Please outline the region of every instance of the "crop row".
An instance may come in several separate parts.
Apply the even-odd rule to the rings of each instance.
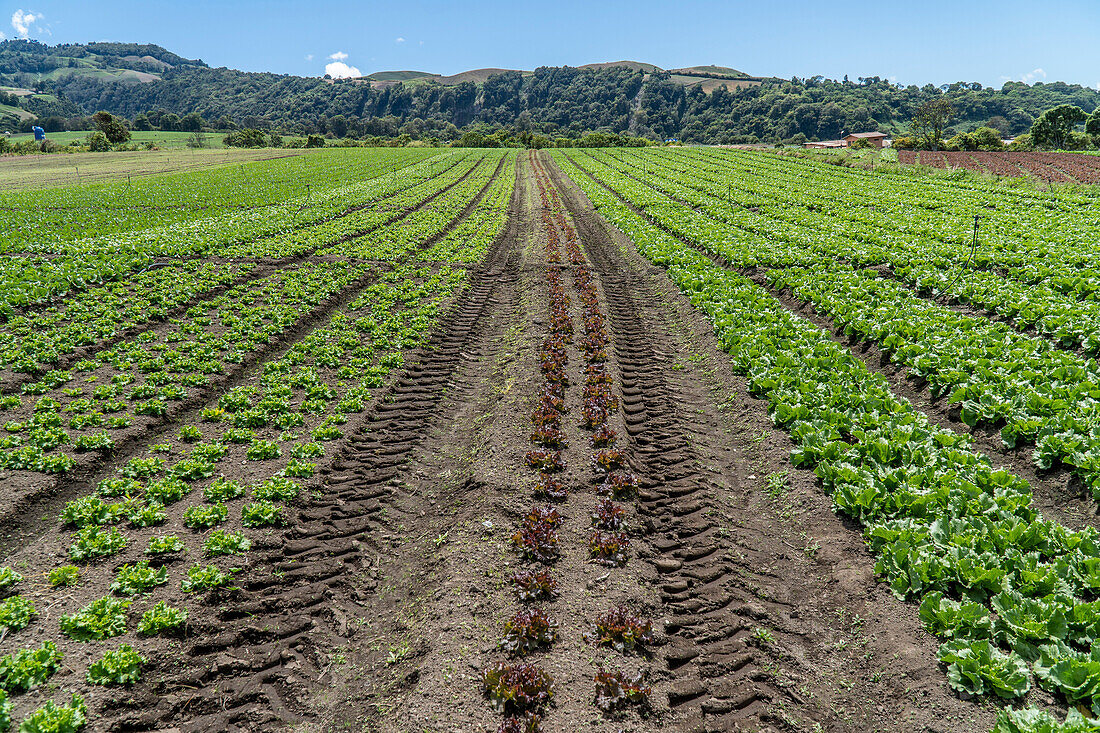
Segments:
[[[467,181],[491,166],[488,156],[468,156],[439,171],[437,175],[426,178],[408,187],[389,193],[372,201],[372,205],[358,206],[320,223],[281,232],[272,236],[259,238],[214,249],[211,253],[217,256],[275,258],[299,255],[332,245],[346,239],[357,239],[374,232],[384,235],[388,223],[397,221],[449,187]],[[422,212],[418,210],[417,222]]]
[[[8,256],[0,260],[0,315],[9,316],[19,307],[45,303],[71,290],[78,290],[121,278],[146,267],[157,257],[175,257],[196,255],[242,243],[251,242],[341,216],[437,177],[444,170],[469,157],[477,157],[476,153],[454,152],[445,159],[424,161],[374,179],[349,184],[315,194],[286,199],[270,207],[245,209],[194,221],[157,226],[116,235],[93,237],[69,243],[41,241],[35,249],[55,253],[49,256]]]
[[[291,198],[319,196],[326,191],[377,178],[439,155],[439,150],[411,149],[347,149],[318,151],[314,153],[232,165],[213,165],[206,170],[41,190],[0,192],[0,232],[4,233],[1,251],[12,252],[36,249],[45,244],[61,244],[96,237],[110,237],[144,229],[217,216],[239,210],[268,207]]]
[[[567,497],[566,489],[555,475],[567,470],[564,451],[568,441],[561,422],[568,411],[566,400],[568,349],[575,329],[569,312],[571,301],[556,263],[560,261],[560,244],[552,235],[546,242],[546,283],[549,311],[549,331],[540,348],[539,359],[543,379],[537,403],[531,414],[531,450],[525,454],[524,463],[539,476],[535,494],[536,500],[560,502]],[[512,537],[513,546],[534,566],[519,570],[512,577],[513,588],[518,600],[524,604],[506,623],[500,646],[505,653],[514,657],[550,647],[557,640],[560,624],[541,607],[558,599],[558,583],[551,569],[561,555],[559,529],[564,518],[551,504],[535,504],[527,512]],[[542,729],[542,718],[555,693],[554,677],[537,664],[528,662],[498,662],[482,671],[482,685],[494,708],[505,715],[497,733],[539,733]]]
[[[714,168],[684,165],[663,167],[664,162],[642,157],[647,184],[688,201],[707,217],[752,233],[742,236],[757,245],[757,235],[773,240],[771,244],[752,248],[751,259],[736,264],[771,266],[790,264],[808,266],[813,259],[843,260],[858,265],[889,264],[896,276],[929,295],[946,296],[965,303],[974,303],[1008,318],[1019,330],[1030,328],[1066,347],[1081,347],[1091,355],[1100,350],[1100,307],[1095,300],[1079,300],[1100,282],[1077,264],[1059,273],[1038,256],[1008,245],[992,255],[984,244],[976,250],[957,240],[958,231],[938,243],[927,241],[928,231],[916,235],[904,230],[891,230],[892,220],[878,218],[868,223],[864,208],[877,212],[878,206],[840,207],[830,201],[820,202],[813,183],[806,180],[798,190],[796,181],[787,182],[782,202],[763,203],[758,192],[746,190],[743,183],[753,180],[731,167],[715,163]],[[774,260],[775,240],[789,242],[796,250],[785,249]],[[806,194],[814,197],[801,208],[790,204]],[[983,232],[982,240],[999,241],[1000,232]],[[969,269],[969,260],[979,268],[998,268],[1005,276],[986,269]]]
[[[427,241],[431,236],[446,232],[464,216],[466,210],[477,197],[492,181],[502,166],[504,154],[494,151],[482,157],[468,175],[444,193],[419,209],[415,217],[410,217],[372,233],[369,237],[349,239],[319,251],[319,255],[329,255],[343,257],[367,257],[379,259],[399,259]]]
[[[1095,196],[1072,197],[1061,193],[1028,195],[992,185],[974,192],[960,191],[952,180],[889,174],[872,174],[767,155],[692,153],[675,165],[682,182],[708,181],[702,188],[715,198],[757,208],[769,219],[782,219],[794,226],[807,226],[837,238],[854,251],[857,264],[876,254],[874,250],[865,254],[852,240],[881,248],[884,256],[893,264],[923,262],[942,267],[966,263],[968,267],[994,270],[1026,284],[1046,283],[1058,291],[1075,297],[1100,289],[1100,260],[1092,244],[1100,234],[1090,213],[1097,203]],[[971,248],[973,216],[979,214],[981,229],[977,249]]]
[[[29,579],[11,586],[31,585],[27,592],[4,601],[22,620],[6,637],[13,656],[34,654],[55,636],[59,617],[62,635],[49,663],[28,687],[38,686],[56,672],[63,654],[66,668],[88,669],[87,682],[98,683],[93,672],[103,648],[84,642],[111,639],[125,643],[106,655],[128,655],[131,678],[110,682],[135,681],[145,660],[139,656],[149,636],[206,633],[215,627],[201,616],[197,605],[211,590],[215,601],[232,591],[238,567],[247,566],[247,551],[265,542],[267,529],[293,522],[292,503],[301,503],[326,444],[343,438],[342,424],[369,405],[372,389],[383,385],[389,372],[403,363],[402,352],[423,342],[441,306],[466,280],[463,270],[406,267],[384,274],[351,303],[277,359],[264,364],[255,377],[208,403],[199,422],[181,426],[177,434],[151,446],[120,466],[116,477],[103,480],[88,494],[67,504],[59,518],[66,532],[44,542],[64,558],[48,573],[48,588]],[[49,619],[37,620],[37,607],[51,607]],[[69,687],[79,683],[71,677],[59,681]],[[0,688],[17,691],[0,680]]]
[[[511,151],[505,155],[505,164],[470,214],[429,248],[416,254],[416,258],[421,261],[475,262],[483,258],[489,246],[499,235],[506,221],[515,188],[517,153]]]
[[[993,468],[987,458],[970,450],[969,438],[938,428],[890,391],[888,383],[826,334],[793,314],[754,282],[720,267],[641,217],[561,156],[560,160],[605,216],[631,236],[643,255],[666,268],[670,277],[709,317],[736,370],[747,376],[751,391],[767,400],[775,423],[788,431],[796,444],[791,461],[814,470],[838,509],[863,523],[866,540],[877,558],[876,569],[899,597],[920,600],[922,621],[944,641],[938,652],[952,686],[969,693],[1019,698],[1036,682],[1071,702],[1095,705],[1100,697],[1100,664],[1089,652],[1099,627],[1100,534],[1091,528],[1075,531],[1042,518],[1031,506],[1030,488],[1024,480]],[[1001,713],[1001,730],[1063,730],[1047,713]]]
[[[117,335],[127,328],[163,318],[172,307],[234,280],[254,269],[255,264],[221,265],[189,260],[139,274],[116,284],[110,283],[73,296],[64,306],[29,312],[14,318],[0,332],[0,367],[9,366],[13,371],[35,373],[81,347],[88,347]],[[472,159],[441,175],[439,180],[417,186],[390,199],[387,206],[372,208],[264,242],[268,254],[273,256],[295,254],[336,241],[352,232],[375,229],[404,212],[410,211],[422,201],[467,174],[478,162]],[[401,230],[418,236],[435,224],[426,217],[416,217],[416,226]],[[395,254],[393,245],[383,248],[381,242],[372,240],[374,258]],[[287,247],[288,239],[294,239],[295,246]]]
[[[171,404],[187,402],[192,390],[208,388],[214,377],[233,370],[261,347],[276,340],[322,302],[370,274],[370,265],[337,263],[325,266],[307,263],[249,284],[241,285],[191,308],[183,318],[173,319],[164,332],[148,331],[76,363],[72,370],[47,372],[40,381],[22,385],[23,396],[3,397],[5,437],[0,438],[0,467],[12,472],[64,473],[76,464],[75,453],[110,453],[116,443],[110,433],[134,427],[134,420],[158,420],[176,411]]]
[[[875,271],[855,271],[823,258],[811,268],[792,267],[769,271],[768,276],[774,288],[793,287],[797,296],[811,302],[849,332],[874,341],[897,362],[906,364],[915,375],[926,378],[934,396],[945,395],[949,404],[960,404],[962,419],[968,424],[1004,425],[1001,436],[1008,448],[1035,443],[1035,465],[1046,470],[1059,463],[1073,468],[1100,498],[1100,441],[1091,428],[1100,391],[1100,371],[1095,362],[1058,349],[1045,339],[1022,336],[1003,324],[961,314],[917,296],[896,282],[879,277]],[[631,177],[600,174],[619,194],[677,236],[706,251],[736,262],[745,249],[756,252],[756,241],[732,241],[737,232],[716,221],[706,222],[696,211],[652,204],[652,192]]]
[[[219,264],[192,260],[177,263],[138,274],[121,282],[105,284],[74,296],[59,306],[33,311],[14,317],[0,327],[0,367],[17,373],[38,374],[50,368],[56,368],[62,359],[80,349],[117,337],[128,329],[166,318],[172,309],[202,294],[229,284],[256,268],[253,263]]]

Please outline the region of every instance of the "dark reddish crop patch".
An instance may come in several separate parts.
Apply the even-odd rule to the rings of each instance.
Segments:
[[[498,646],[508,654],[521,655],[552,644],[557,636],[558,622],[546,614],[542,609],[520,609],[505,625],[505,634]]]
[[[652,643],[654,639],[651,621],[634,615],[622,605],[611,609],[595,621],[591,630],[584,635],[586,639],[600,645],[608,645],[620,652],[631,651]]]
[[[557,583],[548,570],[541,569],[539,570],[521,570],[513,574],[512,581],[517,598],[523,602],[534,602],[554,600],[558,596]]]
[[[595,676],[595,693],[594,704],[606,714],[612,714],[621,711],[631,704],[636,705],[644,709],[648,709],[651,689],[644,681],[644,676],[641,671],[629,677],[620,671],[610,672],[600,670]]]
[[[499,662],[483,672],[482,680],[485,691],[494,707],[499,712],[510,714],[533,712],[544,708],[550,701],[553,695],[553,679],[549,674],[532,664],[524,663],[508,664],[504,662]]]
[[[592,535],[589,542],[591,559],[599,564],[611,567],[623,567],[627,563],[629,539],[625,532],[618,532],[595,530]]]

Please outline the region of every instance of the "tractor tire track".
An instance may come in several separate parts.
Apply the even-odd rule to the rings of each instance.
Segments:
[[[727,558],[731,545],[711,516],[721,487],[696,471],[702,458],[692,446],[681,412],[682,405],[669,378],[674,349],[658,324],[645,313],[654,297],[645,280],[633,274],[606,232],[564,184],[562,174],[553,164],[546,165],[568,208],[607,299],[609,328],[621,377],[623,413],[640,486],[638,512],[645,520],[651,562],[660,577],[660,595],[669,617],[664,626],[670,640],[664,655],[667,669],[674,675],[667,702],[679,720],[681,729],[734,730],[741,724],[756,723],[772,702],[785,696],[782,691],[761,678],[760,651],[751,645],[752,631],[769,612],[749,607],[737,573]]]

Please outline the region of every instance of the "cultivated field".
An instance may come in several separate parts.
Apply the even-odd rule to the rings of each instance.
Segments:
[[[705,149],[555,150],[323,149],[285,158],[0,195],[4,248],[0,286],[0,482],[0,715],[22,730],[719,731],[1095,731],[1086,718],[1100,701],[1100,519],[1100,329],[1097,194],[1087,187],[1042,191],[909,168],[866,171],[753,151]]]
[[[1038,152],[966,152],[920,151],[900,150],[898,154],[898,162],[912,164],[916,163],[937,168],[960,168],[1000,176],[1014,177],[1031,176],[1045,182],[1094,185],[1100,182],[1100,157],[1076,153]]]

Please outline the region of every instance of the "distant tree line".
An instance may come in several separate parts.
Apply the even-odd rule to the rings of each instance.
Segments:
[[[493,75],[481,83],[469,81],[449,86],[420,81],[384,84],[352,79],[337,80],[209,68],[200,60],[188,60],[157,46],[134,44],[71,44],[55,46],[20,40],[0,42],[0,82],[37,89],[45,95],[19,103],[41,121],[68,129],[91,129],[87,114],[102,109],[132,121],[132,128],[182,131],[251,129],[288,136],[362,140],[400,139],[443,145],[463,139],[541,145],[564,139],[579,140],[592,133],[658,140],[674,138],[686,143],[790,143],[837,138],[852,132],[880,130],[896,137],[920,138],[925,133],[910,126],[923,106],[943,102],[952,112],[936,140],[970,140],[980,130],[994,130],[1001,138],[1027,134],[1044,111],[1067,105],[1091,114],[1100,104],[1100,92],[1074,84],[1008,82],[998,89],[972,82],[904,87],[877,76],[837,80],[821,77],[773,79],[731,91],[722,86],[707,94],[700,85],[685,86],[666,72],[647,73],[624,67],[603,68],[541,67],[528,74],[512,71]],[[75,63],[122,64],[131,69],[140,62],[156,67],[162,81],[142,84],[65,71]]]
[[[342,137],[425,135],[454,140],[474,123],[500,128],[517,123],[523,114],[538,134],[576,137],[592,130],[657,139],[675,138],[690,143],[746,143],[832,139],[850,132],[880,130],[895,135],[905,135],[916,110],[927,101],[948,100],[954,112],[946,137],[988,126],[1004,136],[1023,134],[1043,111],[1066,103],[1090,112],[1100,105],[1100,92],[1074,84],[1008,82],[998,90],[975,83],[902,87],[877,77],[838,81],[818,77],[769,80],[731,92],[722,87],[708,94],[698,85],[684,87],[662,71],[648,75],[627,68],[587,69],[544,66],[527,75],[512,71],[491,76],[481,85],[470,82],[449,86],[427,83],[400,83],[378,87],[358,80],[331,80],[186,66],[165,72],[161,83],[130,84],[73,76],[58,83],[65,96],[87,109],[107,109],[130,118],[144,112],[162,109],[179,116],[195,111],[209,121],[227,117],[246,127]]]
[[[986,126],[945,139],[945,131],[955,113],[949,101],[943,98],[921,104],[914,114],[909,135],[896,137],[892,145],[898,149],[993,151],[1008,148],[1000,130]],[[1028,131],[1014,138],[1010,144],[1013,149],[1080,150],[1100,148],[1100,107],[1095,108],[1091,114],[1074,105],[1062,104],[1041,112],[1031,125]]]

